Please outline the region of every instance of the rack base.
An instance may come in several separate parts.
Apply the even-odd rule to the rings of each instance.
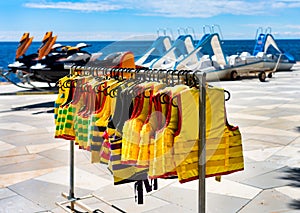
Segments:
[[[94,198],[108,205],[122,213],[126,213],[127,212],[123,210],[112,204],[93,194],[88,195],[83,197],[78,198],[74,198],[70,197],[67,193],[62,193],[61,196],[67,199],[67,201],[59,202],[54,203],[61,208],[66,212],[73,213],[104,213],[104,212],[98,209],[92,209],[81,201],[87,199]],[[75,209],[75,206],[79,206],[78,207],[87,212],[82,212]],[[65,205],[69,203],[70,203],[70,207]]]

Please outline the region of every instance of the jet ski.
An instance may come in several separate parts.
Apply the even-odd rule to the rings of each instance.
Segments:
[[[14,61],[13,63],[8,65],[8,67],[11,71],[15,73],[21,71],[23,75],[30,72],[30,67],[34,65],[41,59],[51,51],[51,47],[52,47],[56,40],[57,36],[52,37],[52,32],[50,31],[46,32],[43,38],[42,43],[37,52],[32,54],[26,55],[25,54],[27,50],[31,44],[33,39],[33,37],[29,37],[29,33],[24,33],[20,40],[16,53],[15,63]]]
[[[60,78],[70,73],[70,67],[75,65],[80,66],[84,66],[87,62],[97,60],[103,53],[94,53],[92,54],[84,50],[86,48],[91,46],[85,43],[79,43],[75,46],[71,46],[63,45],[56,43],[57,36],[53,36],[53,33],[50,31],[45,33],[41,45],[38,49],[36,53],[26,55],[25,53],[31,44],[33,39],[29,33],[24,33],[20,40],[18,47],[16,51],[16,55],[15,62],[8,65],[9,71],[17,74],[18,78],[23,82],[34,81],[40,82],[53,83],[57,82]]]
[[[53,45],[52,50],[49,54],[45,56],[36,64],[30,67],[30,71],[33,75],[31,78],[36,81],[51,83],[54,83],[64,76],[69,75],[71,66],[85,66],[88,62],[96,60],[103,54],[101,53],[90,53],[84,50],[84,48],[91,46],[85,43],[79,43],[75,46],[63,46],[59,44]]]

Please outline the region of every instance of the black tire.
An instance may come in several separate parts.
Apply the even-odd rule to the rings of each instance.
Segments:
[[[236,71],[232,71],[230,75],[231,80],[237,80],[238,79],[238,75]]]
[[[269,73],[268,76],[268,78],[272,78],[273,75],[271,74],[273,73]]]
[[[265,82],[266,78],[266,73],[263,71],[259,73],[258,76],[258,77],[261,82]]]

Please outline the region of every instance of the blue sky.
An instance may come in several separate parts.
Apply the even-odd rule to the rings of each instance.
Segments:
[[[68,40],[121,40],[135,38],[147,38],[151,35],[156,36],[157,28],[168,28],[173,31],[174,39],[178,36],[177,32],[178,28],[183,28],[192,27],[196,34],[197,39],[203,34],[203,25],[211,25],[216,24],[221,27],[224,39],[254,39],[255,34],[258,27],[266,28],[271,26],[273,35],[277,38],[285,39],[292,38],[300,38],[300,0],[200,0],[97,0],[74,0],[70,1],[60,0],[9,0],[0,2],[0,40],[4,41],[11,40],[18,40],[24,32],[30,32],[35,38],[35,40],[41,39],[46,31],[53,31],[55,35],[58,35],[58,40],[64,41]]]

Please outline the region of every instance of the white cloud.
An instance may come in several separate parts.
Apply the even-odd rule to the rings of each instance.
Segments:
[[[19,41],[24,32],[22,31],[0,31],[0,41]],[[30,32],[31,36],[33,35]],[[42,37],[41,38],[42,40]]]
[[[225,1],[213,0],[208,1],[204,0],[190,0],[182,1],[164,0],[159,1],[145,1],[144,6],[148,8],[152,8],[150,14],[148,11],[147,15],[159,15],[169,17],[199,17],[205,18],[214,16],[222,14],[233,14],[238,15],[245,14],[243,15],[258,14],[263,14],[263,10],[265,3],[261,3],[255,4],[244,1],[238,0]],[[131,0],[132,4],[137,4],[139,0]]]
[[[275,38],[299,38],[300,36],[300,31],[296,32],[286,31],[282,31],[280,32],[276,32],[272,33],[277,37]]]
[[[280,1],[276,1],[272,3],[271,4],[273,8],[299,8],[300,6],[300,1],[288,1],[282,0]]]
[[[96,3],[98,2],[41,2],[39,3],[28,3],[24,4],[24,6],[29,8],[48,9],[63,9],[70,10],[85,11],[90,12],[95,11],[99,12],[112,11],[121,9],[123,8],[119,5],[106,2]]]
[[[254,0],[250,1],[244,0],[225,0],[221,1],[217,0],[184,0],[186,1],[178,0],[117,0],[95,1],[85,0],[78,2],[73,2],[63,1],[59,2],[47,1],[43,1],[36,3],[27,3],[23,5],[26,7],[44,9],[61,9],[82,11],[91,12],[95,12],[116,11],[124,9],[128,9],[132,13],[139,15],[171,17],[192,17],[207,18],[223,14],[244,15],[262,15],[267,13],[272,14],[272,10],[288,8],[300,8],[300,0],[279,0],[275,1],[263,0]]]
[[[300,25],[286,25],[286,28],[293,29],[300,30]]]

